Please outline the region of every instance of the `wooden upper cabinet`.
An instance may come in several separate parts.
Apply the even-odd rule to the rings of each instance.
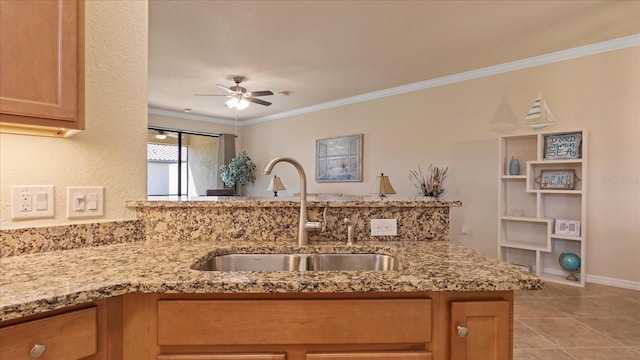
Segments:
[[[50,1],[0,1],[0,117],[2,132],[19,132],[21,128],[26,133],[56,136],[66,136],[84,128],[84,1],[68,0],[52,0]]]

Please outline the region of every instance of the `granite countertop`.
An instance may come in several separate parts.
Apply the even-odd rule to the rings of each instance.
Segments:
[[[199,208],[206,207],[300,207],[300,200],[298,196],[274,197],[208,196],[183,199],[168,200],[162,197],[152,200],[132,200],[126,201],[126,206],[132,208],[186,208],[195,207]],[[453,207],[462,207],[462,202],[458,200],[447,200],[439,198],[416,196],[405,197],[401,196],[380,198],[376,196],[359,196],[339,194],[324,194],[316,196],[307,195],[307,207],[358,207],[381,208],[400,207],[404,208]]]
[[[518,290],[543,288],[543,280],[462,246],[445,241],[405,241],[367,242],[348,247],[342,243],[311,244],[302,248],[293,243],[255,243],[236,241],[232,243],[203,242],[166,244],[129,243],[0,258],[0,321],[129,293],[333,293],[356,292],[393,292]],[[191,265],[204,256],[229,253],[312,253],[331,252],[380,253],[397,256],[403,266],[404,270],[383,272],[367,271],[243,272],[215,272],[192,270]]]

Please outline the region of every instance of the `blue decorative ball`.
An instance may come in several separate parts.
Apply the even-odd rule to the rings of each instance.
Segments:
[[[573,253],[563,253],[559,256],[559,263],[562,268],[567,271],[572,272],[579,270],[581,265],[581,260],[579,256]]]

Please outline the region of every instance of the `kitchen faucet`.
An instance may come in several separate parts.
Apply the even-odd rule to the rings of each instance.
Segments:
[[[264,175],[270,175],[274,165],[280,162],[287,162],[293,165],[297,169],[300,181],[300,208],[298,232],[298,240],[299,246],[308,245],[308,233],[311,231],[321,231],[325,228],[322,222],[311,222],[307,220],[306,176],[303,168],[299,162],[292,158],[286,157],[276,157],[268,162],[263,171]]]

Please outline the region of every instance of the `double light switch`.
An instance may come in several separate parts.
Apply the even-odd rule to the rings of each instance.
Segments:
[[[67,187],[67,218],[92,217],[102,216],[104,212],[104,187]]]

